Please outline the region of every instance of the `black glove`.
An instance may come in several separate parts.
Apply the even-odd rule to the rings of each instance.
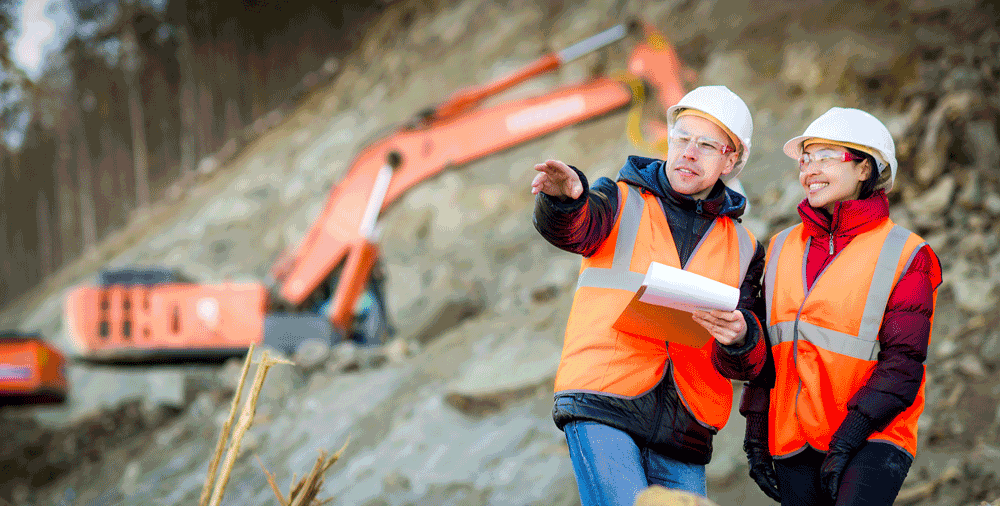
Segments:
[[[743,447],[747,455],[749,466],[749,475],[767,496],[780,503],[781,499],[777,478],[773,465],[773,460],[768,447],[768,427],[767,414],[752,412],[746,414],[746,427],[745,438]]]
[[[874,423],[870,417],[852,409],[832,437],[829,450],[820,468],[820,482],[822,490],[830,497],[832,502],[836,501],[844,470],[856,453],[867,443],[867,439],[874,431]]]

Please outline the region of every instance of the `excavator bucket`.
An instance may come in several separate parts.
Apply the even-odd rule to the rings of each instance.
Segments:
[[[65,402],[68,387],[65,358],[57,349],[48,343],[39,334],[27,334],[16,332],[0,332],[0,405],[50,404]]]

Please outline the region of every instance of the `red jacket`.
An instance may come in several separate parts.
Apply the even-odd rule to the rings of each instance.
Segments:
[[[848,403],[848,410],[855,410],[871,419],[876,429],[881,429],[914,402],[924,374],[923,363],[926,359],[931,327],[930,319],[933,307],[933,291],[941,282],[940,272],[929,247],[921,247],[891,293],[879,334],[880,348],[876,369],[867,382]],[[888,198],[880,191],[866,199],[837,203],[832,216],[824,210],[811,207],[806,199],[799,205],[798,211],[807,232],[812,238],[806,261],[807,282],[810,287],[817,277],[837,253],[859,234],[872,228],[889,217]],[[740,411],[745,415],[750,412],[767,413],[770,389],[774,381],[773,363],[744,389]]]

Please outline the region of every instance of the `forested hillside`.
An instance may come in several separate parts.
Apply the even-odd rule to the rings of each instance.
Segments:
[[[178,193],[171,185],[189,186],[196,177],[210,173],[278,121],[277,117],[296,105],[303,96],[328,82],[338,71],[340,58],[357,45],[365,29],[387,2],[364,0],[341,2],[264,2],[173,0],[155,3],[122,0],[70,1],[76,24],[58,28],[73,32],[63,46],[52,52],[42,73],[32,80],[13,60],[8,39],[14,35],[18,0],[4,0],[0,6],[1,63],[0,117],[0,189],[0,308],[8,303],[133,219],[142,217],[151,203]]]

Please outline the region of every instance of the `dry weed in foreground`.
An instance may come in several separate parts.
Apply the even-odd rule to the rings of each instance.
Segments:
[[[269,368],[276,364],[293,364],[288,360],[271,358],[267,350],[262,353],[251,389],[245,402],[238,422],[231,439],[221,471],[216,479],[217,467],[226,442],[230,440],[229,429],[235,417],[237,407],[255,347],[251,344],[246,357],[237,389],[234,395],[229,418],[222,428],[215,452],[211,460],[200,500],[198,506],[219,506],[234,464],[239,452],[242,439],[252,423],[261,389]],[[209,500],[208,490],[212,492]]]
[[[633,506],[719,506],[715,502],[703,496],[682,490],[672,489],[668,489],[659,485],[652,485],[640,493]]]
[[[350,440],[348,436],[348,441],[334,454],[328,457],[325,450],[320,450],[319,455],[310,473],[297,483],[294,474],[290,488],[288,498],[284,497],[276,483],[274,475],[265,468],[263,463],[257,455],[257,460],[281,506],[321,506],[330,502],[333,498],[321,500],[316,498],[320,492],[325,479],[323,474],[340,458]]]
[[[220,432],[216,447],[209,465],[206,478],[198,504],[198,506],[207,506],[216,477],[217,468],[226,444],[229,438],[230,429],[236,415],[236,409],[242,396],[242,391],[249,368],[255,347],[254,343],[251,343],[242,368],[240,378],[231,405],[230,413]]]

